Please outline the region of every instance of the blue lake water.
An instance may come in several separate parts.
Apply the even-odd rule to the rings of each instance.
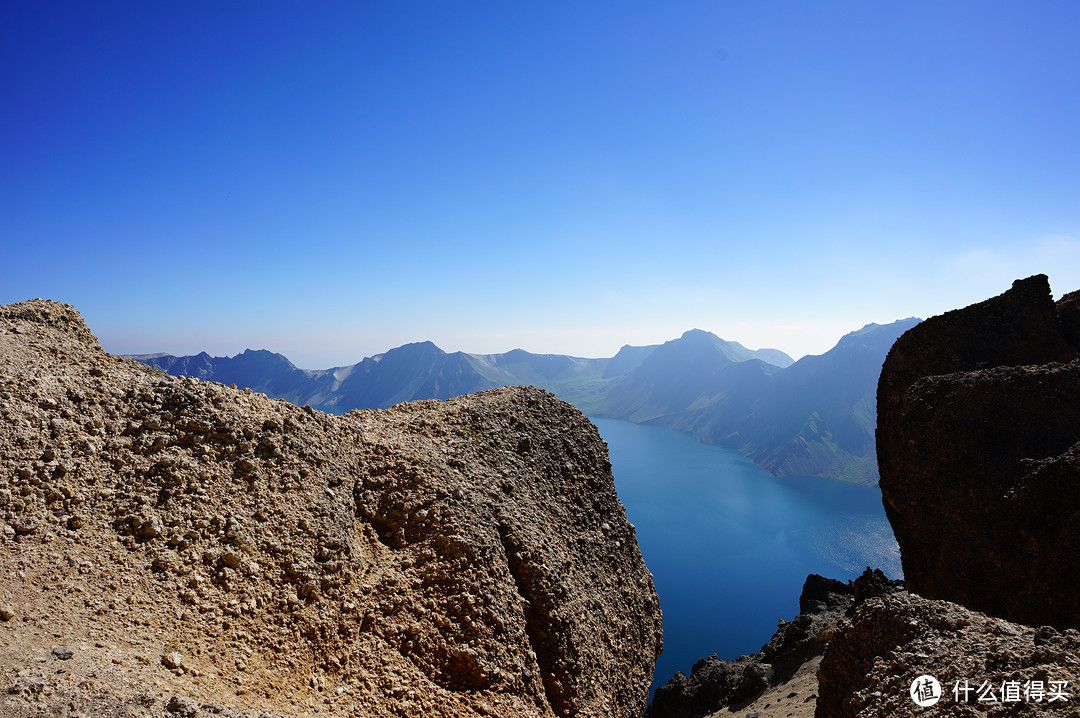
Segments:
[[[664,651],[656,666],[654,688],[667,682],[677,670],[688,673],[696,660],[714,653],[725,660],[756,652],[774,633],[778,619],[791,620],[798,612],[798,599],[807,574],[815,573],[842,580],[853,579],[868,566],[882,569],[891,579],[902,576],[898,548],[884,513],[878,489],[812,477],[776,479],[740,453],[700,442],[696,437],[665,429],[609,419],[591,418],[608,444],[616,487],[631,522],[636,526],[639,545],[654,579],[664,616]]]

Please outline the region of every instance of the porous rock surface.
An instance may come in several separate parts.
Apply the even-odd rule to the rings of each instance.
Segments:
[[[585,416],[543,391],[518,387],[334,417],[221,385],[170,376],[135,362],[104,354],[76,311],[66,304],[35,300],[0,308],[0,716],[306,716],[639,716],[661,645],[661,615],[653,585],[614,489],[605,445]]]
[[[1034,626],[1080,627],[1080,551],[1080,405],[1080,293],[1067,294],[1055,304],[1045,274],[1017,281],[1001,296],[927,320],[907,332],[896,342],[885,361],[879,384],[877,445],[884,507],[898,541],[908,588],[924,597],[948,600],[985,613]]]
[[[848,718],[938,716],[1077,716],[1080,693],[1080,633],[1075,629],[1034,628],[981,614],[947,601],[931,600],[903,592],[869,600],[856,610],[852,619],[842,621],[820,664],[816,718]],[[940,683],[939,701],[933,706],[920,707],[910,696],[911,683],[921,676],[932,676]]]

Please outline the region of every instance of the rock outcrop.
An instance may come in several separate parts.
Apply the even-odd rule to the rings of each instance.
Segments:
[[[661,645],[661,616],[654,587],[613,486],[605,445],[584,415],[544,391],[517,387],[334,417],[242,390],[180,377],[103,353],[75,310],[68,305],[36,300],[0,308],[0,715],[194,715],[513,716],[639,716]]]
[[[877,446],[885,508],[901,548],[908,592],[869,571],[851,586],[812,576],[804,589],[800,617],[782,627],[761,653],[735,661],[701,660],[688,677],[680,674],[657,693],[647,716],[671,718],[742,715],[758,718],[803,718],[812,705],[816,718],[863,718],[933,716],[1076,716],[1080,691],[1080,594],[1076,589],[1080,563],[1080,399],[1080,292],[1053,302],[1045,275],[1018,281],[1002,296],[928,320],[905,333],[890,350],[879,382]],[[937,698],[931,708],[915,701]]]
[[[1080,632],[1072,628],[1062,632],[1050,627],[1035,628],[990,617],[946,601],[930,600],[904,592],[871,599],[856,610],[853,618],[842,622],[820,664],[816,718],[947,716],[1077,716],[1077,688],[1080,684]],[[921,708],[911,697],[911,685],[921,676],[932,676],[939,684],[937,704]]]
[[[1054,304],[1045,275],[1016,281],[1010,291],[984,302],[928,320],[901,336],[887,356],[879,386],[878,451],[883,502],[901,549],[906,581],[910,591],[869,600],[838,627],[819,666],[817,718],[936,715],[945,716],[1076,715],[1080,677],[1080,597],[1076,590],[1080,561],[1075,551],[1080,534],[1080,295],[1070,293]],[[914,698],[937,698],[933,707],[919,705]]]
[[[696,718],[715,713],[725,716],[744,707],[771,687],[785,684],[805,665],[820,657],[841,620],[866,599],[900,590],[903,582],[889,580],[881,571],[868,569],[854,582],[843,582],[813,574],[808,576],[800,597],[800,613],[791,621],[780,621],[773,637],[758,653],[733,660],[721,660],[714,654],[695,663],[689,676],[679,672],[665,685],[657,689],[644,718]],[[788,697],[803,701],[813,697],[793,694]]]
[[[884,506],[899,544],[908,588],[924,597],[951,601],[984,613],[1035,626],[1080,627],[1080,593],[1076,589],[1080,563],[1080,435],[1080,293],[1067,295],[1055,305],[1044,274],[1015,282],[1012,289],[995,298],[927,320],[905,333],[894,345],[884,365],[879,383],[877,444]]]

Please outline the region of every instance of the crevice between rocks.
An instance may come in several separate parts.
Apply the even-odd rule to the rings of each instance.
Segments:
[[[557,659],[552,641],[544,638],[549,632],[546,627],[548,624],[547,617],[538,607],[534,595],[535,572],[520,557],[523,547],[513,540],[510,528],[504,520],[498,520],[498,529],[501,542],[503,546],[509,570],[524,604],[525,631],[532,651],[535,655],[546,700],[552,711],[558,715],[564,715],[565,699],[564,690],[556,680],[556,665]]]

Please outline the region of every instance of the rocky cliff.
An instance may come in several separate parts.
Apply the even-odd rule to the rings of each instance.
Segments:
[[[945,599],[1001,618],[1037,626],[1080,627],[1080,554],[1062,548],[1080,546],[1080,359],[1077,325],[1080,320],[1079,294],[1067,295],[1055,305],[1044,274],[1015,282],[1011,289],[998,297],[926,321],[905,333],[892,348],[883,367],[878,393],[879,417],[877,440],[883,501],[898,542],[909,589],[925,597]]]
[[[444,402],[434,400],[334,417],[246,391],[180,377],[103,353],[73,307],[37,300],[0,309],[0,715],[164,715],[543,716],[639,716],[661,645],[661,615],[653,585],[614,489],[605,445],[589,422],[573,408],[541,390],[508,387]]]
[[[883,502],[901,549],[906,582],[911,592],[871,599],[840,624],[821,661],[816,718],[848,718],[875,716],[1076,716],[1080,681],[1080,594],[1076,591],[1080,562],[1075,550],[1080,538],[1080,297],[1075,292],[1054,303],[1045,275],[1020,280],[998,297],[927,320],[904,334],[891,349],[883,368],[878,391],[879,418],[877,440]],[[917,705],[913,697],[937,699],[933,707]]]

